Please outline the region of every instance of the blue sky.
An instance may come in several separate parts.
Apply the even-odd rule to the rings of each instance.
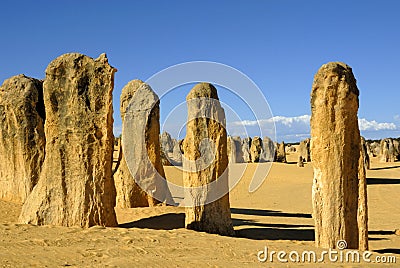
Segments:
[[[397,79],[400,75],[400,20],[398,14],[400,7],[400,1],[280,1],[75,1],[39,1],[3,1],[1,5],[0,27],[1,31],[0,51],[1,57],[0,81],[19,73],[38,78],[44,78],[44,70],[53,59],[67,52],[79,52],[95,58],[103,52],[107,53],[110,64],[118,69],[115,78],[114,103],[114,115],[116,132],[121,125],[119,113],[119,95],[123,86],[129,81],[137,78],[146,80],[154,74],[172,65],[190,61],[210,61],[223,63],[238,69],[252,79],[264,94],[276,119],[278,140],[293,141],[308,135],[309,100],[313,77],[320,66],[329,61],[342,61],[352,66],[360,91],[360,104],[359,115],[362,134],[368,138],[396,137],[400,136],[400,114],[399,105],[400,87]],[[182,102],[190,87],[183,87],[161,101],[162,120],[166,119],[172,107]],[[242,120],[252,120],[234,98],[221,92],[221,100],[237,108]]]

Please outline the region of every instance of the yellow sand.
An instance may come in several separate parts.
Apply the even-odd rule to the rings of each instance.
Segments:
[[[224,237],[184,229],[184,208],[166,207],[127,209],[117,209],[118,221],[122,226],[118,228],[93,227],[88,229],[47,226],[40,227],[16,224],[21,205],[0,201],[0,266],[6,267],[25,266],[55,267],[60,266],[81,266],[154,267],[204,267],[208,266],[229,267],[243,267],[300,266],[305,264],[279,263],[275,256],[274,262],[260,263],[257,259],[257,253],[267,245],[269,251],[296,251],[315,250],[313,239],[313,225],[311,200],[312,164],[306,163],[304,168],[298,168],[295,162],[299,157],[295,152],[288,156],[288,164],[274,163],[267,178],[259,189],[253,193],[248,192],[249,183],[257,164],[249,164],[241,180],[231,193],[232,218],[238,237]],[[394,229],[400,229],[400,163],[380,163],[374,157],[371,168],[367,173],[369,179],[368,194],[371,260],[378,256],[396,256],[398,267],[400,263],[400,237],[394,234]],[[182,173],[174,167],[165,167],[167,179],[182,184]],[[366,266],[363,262],[357,264],[336,263],[335,265],[347,267]],[[234,164],[229,172],[237,172],[243,164]],[[261,163],[260,168],[266,169],[269,163]],[[327,258],[325,263],[332,265]]]

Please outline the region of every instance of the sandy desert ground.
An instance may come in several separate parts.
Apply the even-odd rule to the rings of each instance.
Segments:
[[[291,263],[279,263],[276,258],[271,262],[260,263],[257,258],[257,253],[267,247],[269,251],[284,251],[289,252],[295,250],[299,252],[311,250],[321,251],[314,248],[312,211],[311,202],[312,166],[308,162],[303,169],[296,166],[295,160],[299,158],[295,152],[288,156],[288,164],[274,163],[267,178],[259,189],[253,193],[248,192],[249,184],[257,164],[263,169],[268,168],[269,163],[249,164],[242,178],[230,195],[233,223],[238,237],[227,237],[188,230],[184,229],[184,208],[162,206],[153,208],[121,209],[116,210],[120,227],[116,228],[93,227],[88,229],[47,226],[38,226],[15,224],[22,205],[0,201],[0,266],[5,267],[25,266],[54,267],[62,266],[83,267],[93,266],[102,267],[226,267],[324,266],[323,264]],[[374,157],[371,168],[367,173],[368,178],[370,247],[372,254],[370,259],[374,261],[376,256],[395,256],[398,264],[387,264],[387,267],[400,266],[400,237],[394,234],[394,229],[400,229],[400,163],[381,163]],[[166,174],[168,179],[177,183],[182,182],[182,173],[174,167],[166,167]],[[373,263],[332,263],[326,260],[325,264],[345,267],[366,266],[377,266]],[[243,164],[235,164],[230,168],[231,173],[237,172]]]

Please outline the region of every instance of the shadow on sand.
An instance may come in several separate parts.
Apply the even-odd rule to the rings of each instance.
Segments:
[[[236,235],[239,237],[255,240],[286,240],[309,241],[314,241],[314,229],[294,229],[289,225],[287,225],[287,229],[275,228],[247,228],[236,230]]]
[[[390,235],[395,234],[395,231],[394,231],[379,230],[375,231],[368,231],[368,234],[371,235]]]
[[[367,184],[370,185],[376,185],[383,184],[381,185],[390,184],[400,184],[400,179],[392,178],[367,178]]]
[[[119,227],[126,228],[139,228],[159,230],[170,230],[177,229],[185,227],[184,220],[185,222],[185,213],[170,213],[166,214],[155,216],[127,223],[121,224],[120,223]]]
[[[399,254],[400,256],[400,249],[396,248],[387,248],[385,249],[375,250],[373,251],[381,254],[389,253],[392,254]]]
[[[256,240],[289,240],[310,241],[314,241],[314,230],[312,225],[295,224],[265,223],[260,223],[252,220],[248,220],[233,218],[232,220],[234,227],[243,226],[248,226],[248,228],[243,228],[239,230],[236,230],[236,236],[239,237]],[[124,228],[139,228],[159,230],[169,230],[183,228],[185,227],[185,213],[168,213],[166,214],[150,217],[127,223],[120,224],[119,227]],[[297,213],[287,213],[279,211],[255,209],[233,208],[231,210],[232,214],[252,215],[259,216],[284,217],[311,218],[311,214]]]
[[[250,220],[236,219],[232,219],[234,227],[241,226],[251,226],[248,228],[241,228],[240,230],[236,230],[236,236],[238,237],[250,239],[255,240],[287,240],[310,241],[314,241],[314,230],[312,225],[285,224],[275,223],[261,223],[254,221]],[[301,229],[306,228],[308,229]]]
[[[370,170],[380,170],[393,169],[400,168],[400,166],[391,166],[389,167],[384,167],[374,168],[370,168]]]
[[[310,241],[314,241],[314,231],[311,225],[299,225],[281,224],[273,223],[269,224],[265,223],[261,223],[250,220],[236,219],[232,219],[234,227],[247,225],[250,228],[243,228],[240,230],[236,230],[236,236],[238,237],[256,240],[289,240]],[[184,228],[184,223],[185,213],[169,213],[157,216],[156,216],[118,225],[122,228],[138,228],[160,230],[168,230]],[[298,229],[300,228],[311,228],[309,229]]]
[[[240,208],[231,208],[231,213],[234,214],[252,215],[257,216],[265,216],[284,217],[289,217],[308,218],[312,218],[311,214],[303,213],[288,213],[280,211],[272,210],[251,209]]]
[[[303,224],[262,223],[251,220],[232,218],[233,227],[246,226],[246,227],[239,230],[236,228],[236,236],[253,240],[286,240],[309,241],[314,241],[315,239],[313,225]],[[184,228],[185,226],[185,213],[168,213],[118,225],[122,228],[136,228],[160,230],[170,230]],[[311,214],[295,213],[287,213],[279,211],[254,209],[232,208],[231,210],[233,214],[240,214],[262,216],[294,217],[307,218],[311,218]],[[369,235],[389,235],[394,234],[394,231],[387,231],[379,230],[377,231],[369,231]],[[400,254],[395,252],[393,252],[399,249],[386,249],[375,252],[384,253],[393,253]],[[368,238],[371,240],[385,240],[385,238]]]

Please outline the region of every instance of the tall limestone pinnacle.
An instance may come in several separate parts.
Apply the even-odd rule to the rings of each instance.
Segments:
[[[368,248],[367,227],[367,200],[365,172],[360,146],[361,144],[357,113],[359,104],[359,91],[351,68],[344,63],[332,62],[322,66],[315,75],[311,95],[311,157],[314,169],[314,178],[312,191],[313,207],[313,215],[315,222],[315,234],[316,246],[324,248],[336,248],[338,240],[346,240],[347,248],[364,250]]]
[[[113,133],[112,100],[112,94],[116,69],[109,65],[105,53],[96,59],[77,53],[71,53],[60,56],[50,63],[46,70],[46,77],[43,85],[46,120],[45,125],[46,147],[46,155],[40,176],[37,184],[23,206],[19,222],[43,225],[79,226],[86,227],[95,225],[110,226],[117,226],[116,216],[114,211],[115,201],[115,188],[112,176],[112,158],[114,139]]]
[[[121,97],[121,110],[123,113],[123,120],[122,143],[124,155],[126,171],[124,172],[129,172],[128,176],[122,179],[129,184],[121,194],[130,200],[130,204],[135,204],[147,202],[148,206],[154,206],[161,202],[165,202],[169,204],[174,203],[166,181],[161,157],[159,111],[159,98],[149,85],[138,80],[133,80],[124,87]],[[130,194],[127,192],[135,190],[137,194]],[[138,187],[140,187],[140,193],[138,193]]]
[[[227,136],[225,126],[225,114],[219,102],[216,88],[212,85],[208,83],[199,83],[193,87],[186,98],[188,109],[188,118],[186,132],[186,136],[183,143],[183,160],[185,195],[186,209],[185,216],[185,222],[186,228],[225,235],[233,235],[234,233],[231,219],[228,188],[228,175]]]
[[[157,200],[155,200],[144,191],[140,187],[136,182],[129,170],[128,166],[126,162],[123,149],[125,144],[124,137],[122,137],[122,141],[121,162],[118,169],[114,175],[114,179],[117,193],[116,204],[117,207],[125,208],[142,207],[146,207],[157,203]],[[125,85],[122,90],[120,98],[120,112],[122,121],[124,121],[128,106],[130,101],[137,91],[144,83],[143,81],[139,80],[132,80]]]
[[[22,75],[18,75],[5,80],[0,89],[0,158],[0,199],[15,202],[23,203],[38,181],[45,154],[44,114],[42,81]]]

